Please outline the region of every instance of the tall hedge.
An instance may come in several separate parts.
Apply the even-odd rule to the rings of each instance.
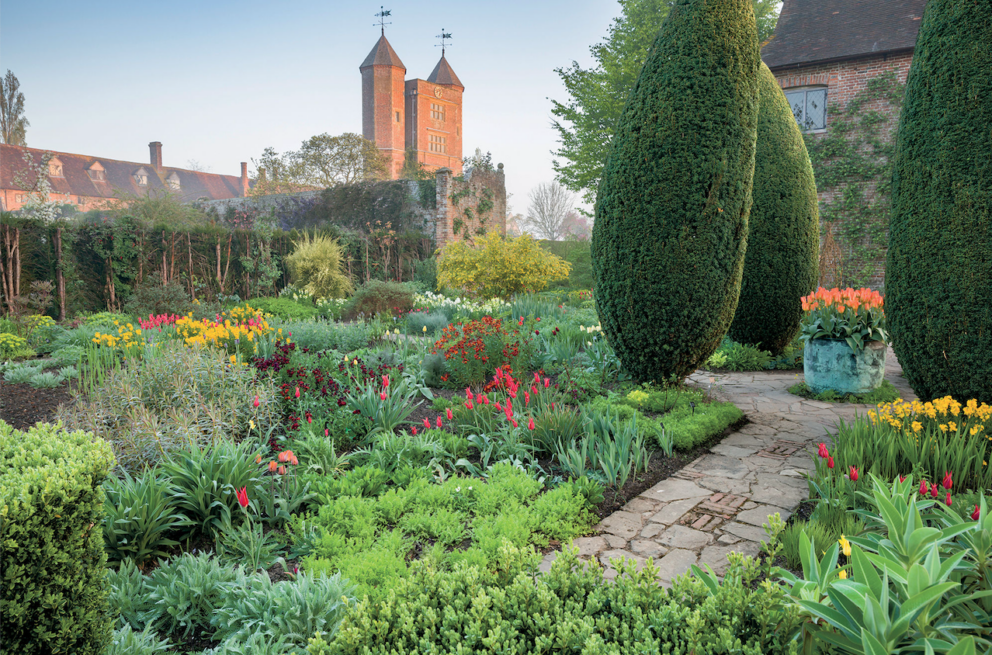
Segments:
[[[758,47],[751,0],[678,0],[665,20],[618,123],[598,194],[592,242],[596,300],[603,330],[624,366],[639,380],[684,378],[713,352],[732,321],[737,303],[747,237],[756,136]]]
[[[759,107],[753,186],[747,245],[739,301],[729,333],[735,341],[755,345],[774,354],[780,353],[798,334],[802,315],[801,298],[815,290],[818,279],[819,224],[817,194],[812,167],[802,136],[788,101],[768,67],[762,62],[758,76]]]
[[[956,0],[930,0],[926,7],[907,84],[894,161],[890,239],[886,268],[886,313],[895,351],[913,390],[924,400],[950,395],[962,400],[974,398],[992,403],[992,23],[988,3]]]
[[[115,462],[110,445],[86,432],[65,432],[59,425],[41,424],[22,433],[0,420],[0,600],[0,652],[26,655],[60,653],[79,655],[101,654],[111,638],[111,615],[107,606],[106,563],[102,529],[104,496],[100,485]]]

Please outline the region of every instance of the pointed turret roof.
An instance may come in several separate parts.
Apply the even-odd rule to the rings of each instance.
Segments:
[[[360,66],[360,70],[373,66],[381,65],[397,67],[406,70],[404,65],[384,35],[382,35],[372,50]]]
[[[427,80],[429,82],[442,85],[455,86],[465,89],[443,54],[441,58]]]

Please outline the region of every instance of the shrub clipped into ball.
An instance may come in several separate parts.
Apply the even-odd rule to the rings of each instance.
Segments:
[[[604,331],[624,366],[640,381],[686,377],[716,349],[732,320],[736,309],[747,237],[756,136],[758,47],[751,0],[681,0],[671,8],[620,118],[598,193],[592,244],[597,306]]]
[[[818,279],[819,220],[816,188],[812,168],[802,136],[788,101],[768,67],[762,62],[758,76],[759,108],[752,199],[748,228],[748,238],[739,301],[729,334],[736,341],[778,354],[788,346],[799,332],[802,315],[801,298],[815,290]]]
[[[951,0],[930,0],[926,7],[908,80],[895,153],[889,243],[886,268],[886,313],[895,351],[912,388],[924,400],[950,395],[962,401],[973,398],[992,403],[992,129],[992,25],[986,4]]]

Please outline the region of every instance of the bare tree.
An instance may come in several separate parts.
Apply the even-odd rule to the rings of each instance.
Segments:
[[[187,170],[198,172],[210,172],[211,166],[205,165],[194,159],[187,160]]]
[[[0,142],[12,145],[26,146],[25,130],[30,124],[24,115],[24,93],[19,91],[19,81],[8,68],[5,78],[0,78]]]
[[[524,226],[538,235],[546,239],[556,241],[565,236],[565,224],[566,218],[573,207],[574,197],[566,188],[556,182],[541,183],[530,192],[530,204],[526,218],[523,222]]]

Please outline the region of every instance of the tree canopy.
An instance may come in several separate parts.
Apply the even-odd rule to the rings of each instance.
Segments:
[[[12,145],[26,146],[26,129],[30,124],[24,115],[24,94],[19,89],[19,80],[8,68],[5,77],[0,78],[0,142]]]

